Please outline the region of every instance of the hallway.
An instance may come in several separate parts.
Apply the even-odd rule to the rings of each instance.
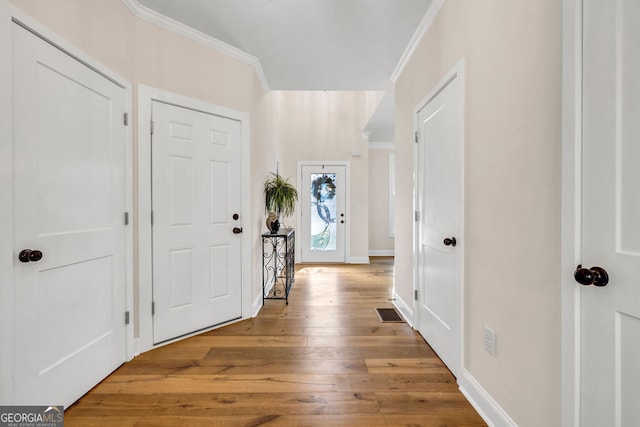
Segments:
[[[405,323],[381,323],[374,309],[392,306],[390,299],[393,276],[393,258],[371,258],[371,264],[343,265],[298,265],[288,307],[283,301],[267,301],[257,318],[240,322],[147,352],[122,366],[65,412],[67,426],[314,426],[482,426],[486,425],[459,391],[454,378],[420,336]]]

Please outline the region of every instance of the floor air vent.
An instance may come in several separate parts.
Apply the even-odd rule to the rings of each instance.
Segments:
[[[376,308],[376,311],[381,322],[403,322],[403,320],[394,308]]]

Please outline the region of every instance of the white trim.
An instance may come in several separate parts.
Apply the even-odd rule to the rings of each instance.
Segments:
[[[128,116],[128,121],[125,134],[125,210],[128,214],[128,225],[125,226],[125,240],[126,244],[125,253],[125,274],[126,278],[125,299],[125,308],[129,315],[129,323],[126,327],[126,359],[130,360],[138,354],[134,338],[136,308],[134,304],[135,299],[134,294],[134,223],[133,172],[133,114],[132,91],[131,84],[127,83],[125,90],[125,112]]]
[[[363,257],[350,257],[349,263],[352,264],[369,264],[370,262],[369,257],[367,256]]]
[[[414,111],[414,131],[418,132],[418,119],[420,111],[424,108],[455,79],[459,79],[460,83],[461,121],[462,133],[461,168],[460,187],[459,214],[459,229],[456,237],[459,242],[456,249],[460,255],[459,275],[460,279],[460,293],[459,297],[460,311],[460,327],[458,339],[459,351],[459,366],[449,367],[454,373],[463,369],[465,365],[464,337],[465,313],[465,243],[465,155],[464,157],[466,143],[464,129],[465,99],[465,61],[463,57],[453,67],[417,106]],[[413,224],[413,292],[419,291],[419,240],[417,223],[414,219]],[[418,181],[419,167],[419,149],[418,144],[414,144],[413,155],[413,206],[414,212],[418,211],[419,185]],[[414,320],[418,326],[419,318],[418,301],[414,300],[413,307],[415,315]]]
[[[124,5],[131,11],[133,15],[139,18],[194,41],[204,45],[219,52],[239,60],[253,66],[264,92],[268,92],[270,90],[267,78],[262,67],[259,59],[254,56],[228,44],[170,18],[140,4],[138,0],[121,0]]]
[[[0,2],[0,67],[0,127],[3,131],[3,138],[0,138],[0,236],[4,236],[0,240],[0,342],[4,343],[0,347],[0,404],[5,405],[10,404],[13,400],[13,368],[14,364],[13,351],[14,318],[13,265],[14,261],[13,216],[13,116],[11,100],[13,74],[12,35],[11,13],[12,9],[5,0]]]
[[[0,342],[13,344],[14,320],[13,266],[14,260],[13,221],[13,114],[11,100],[13,75],[12,34],[13,19],[54,46],[113,82],[124,90],[124,109],[131,117],[132,103],[131,83],[102,63],[80,50],[56,33],[48,29],[20,10],[2,0],[0,6],[1,31],[5,35],[0,38],[0,57],[5,58],[0,69],[0,93],[7,94],[0,99],[0,127],[5,130],[5,136],[0,143],[0,235],[5,236],[0,242],[0,311]],[[11,402],[13,398],[13,374],[14,368],[13,345],[0,345],[0,404]],[[132,316],[134,312],[133,295],[133,223],[125,229],[125,308]],[[132,143],[133,127],[131,122],[125,131],[125,210],[133,215],[133,197],[132,190],[133,182]],[[125,360],[130,360],[137,354],[134,335],[134,323],[130,321],[125,330]]]
[[[391,80],[394,84],[399,77],[425,34],[430,27],[444,3],[446,0],[434,0],[428,8],[418,27],[414,33],[399,62],[391,75]]]
[[[396,189],[395,179],[396,171],[396,157],[395,152],[390,152],[388,155],[388,237],[395,238],[395,211]]]
[[[561,280],[561,425],[577,427],[581,425],[581,401],[580,328],[580,291],[573,278],[573,271],[580,262],[581,256],[581,207],[582,167],[581,163],[582,149],[582,0],[563,0],[563,46],[562,105],[563,111],[562,134],[562,173]]]
[[[516,422],[509,417],[509,416],[482,386],[477,381],[467,370],[463,368],[462,373],[458,379],[459,389],[482,418],[491,427],[517,427]]]
[[[345,189],[346,193],[345,198],[345,213],[347,220],[345,224],[345,263],[362,263],[369,264],[368,257],[356,258],[351,259],[350,250],[351,229],[350,225],[351,211],[350,207],[351,181],[351,161],[321,161],[297,161],[297,175],[296,180],[298,189],[302,189],[302,166],[309,166],[325,165],[338,166],[345,166],[345,174],[346,184]],[[296,220],[299,230],[302,223],[301,216],[301,199],[297,201]],[[300,240],[297,241],[295,251],[295,260],[301,260],[301,247]],[[296,236],[297,240],[303,236]],[[366,262],[362,261],[366,258]]]
[[[379,256],[383,257],[390,256],[394,256],[395,254],[395,250],[393,249],[389,249],[391,250],[369,250],[369,257],[374,257]]]
[[[138,225],[139,247],[139,352],[147,351],[155,347],[153,343],[153,324],[151,311],[152,297],[152,274],[151,243],[152,231],[150,222],[151,212],[151,132],[150,128],[151,114],[151,102],[157,101],[190,107],[205,112],[241,121],[242,171],[249,171],[250,159],[250,119],[248,114],[206,102],[143,85],[138,85]],[[242,222],[243,231],[242,236],[242,319],[252,318],[255,311],[253,297],[251,293],[251,238],[252,234],[250,187],[249,173],[242,173],[241,191],[242,195],[240,217],[247,219]]]
[[[415,315],[414,311],[412,307],[413,303],[410,305],[405,302],[395,291],[395,283],[394,288],[392,292],[392,303],[399,312],[408,325],[412,327],[415,325]]]
[[[252,304],[252,310],[251,308],[252,317],[257,317],[263,306],[263,298],[261,293],[257,295]],[[261,290],[262,292],[262,287]]]
[[[414,138],[412,154],[413,156],[412,208],[412,282],[412,292],[415,296],[419,288],[419,275],[418,271],[419,261],[419,241],[418,234],[419,230],[416,217],[419,207],[418,196],[419,148]],[[414,296],[411,304],[412,316],[414,325],[418,326],[418,302]],[[418,128],[418,114],[419,108],[413,111],[413,130],[415,135]],[[427,103],[420,102],[419,107],[426,104]]]

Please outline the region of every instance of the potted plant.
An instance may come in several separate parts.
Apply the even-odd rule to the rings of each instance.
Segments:
[[[289,180],[282,177],[276,173],[271,173],[265,182],[264,186],[265,202],[265,213],[269,213],[267,220],[267,226],[273,235],[278,232],[280,225],[280,216],[289,216],[293,214],[295,210],[295,204],[298,198],[298,193],[295,187]]]

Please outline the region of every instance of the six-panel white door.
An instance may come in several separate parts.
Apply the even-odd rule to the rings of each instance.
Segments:
[[[610,426],[623,427],[640,425],[640,276],[640,119],[640,73],[640,51],[637,44],[640,39],[640,3],[636,0],[599,1],[585,0],[583,14],[583,147],[582,262],[584,268],[601,267],[609,273],[609,282],[605,287],[581,286],[581,346],[580,350],[582,426]]]
[[[417,302],[418,330],[456,377],[461,367],[462,292],[463,220],[463,113],[461,76],[456,74],[419,110],[417,119],[418,139],[417,201],[419,216],[417,231],[417,261],[418,297]]]
[[[14,390],[16,403],[34,405],[70,405],[125,361],[125,166],[124,89],[18,25],[14,25],[14,94],[14,226],[15,348]],[[17,255],[25,249],[42,251],[42,259],[22,263]]]
[[[236,319],[242,316],[241,271],[241,183],[241,125],[239,121],[179,106],[153,101],[152,106],[154,129],[152,137],[153,270],[153,299],[154,303],[153,336],[156,344],[196,331]]]

